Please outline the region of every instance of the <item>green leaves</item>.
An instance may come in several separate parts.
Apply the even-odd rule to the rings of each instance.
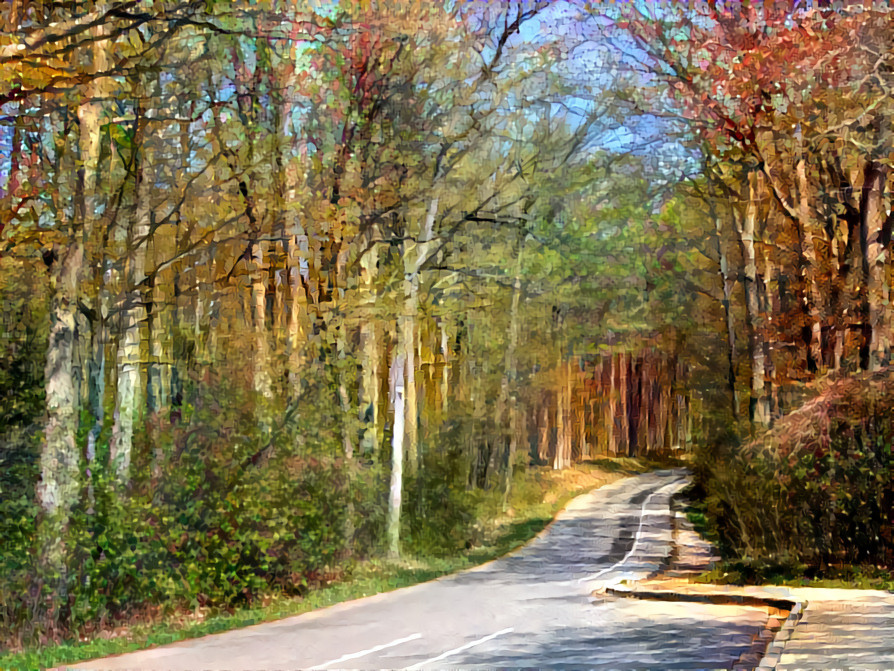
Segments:
[[[110,139],[118,149],[133,149],[134,145],[134,134],[132,128],[119,123],[112,122],[106,126]]]

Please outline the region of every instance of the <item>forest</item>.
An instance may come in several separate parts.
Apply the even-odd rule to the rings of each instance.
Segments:
[[[894,565],[890,364],[892,337],[891,283],[894,17],[887,3],[824,1],[605,3],[588,1],[256,0],[11,0],[0,8],[0,635],[2,648],[59,640],[163,610],[250,605],[274,593],[301,595],[351,561],[457,553],[470,546],[482,518],[507,512],[529,472],[622,457],[689,462],[728,553],[749,565]]]

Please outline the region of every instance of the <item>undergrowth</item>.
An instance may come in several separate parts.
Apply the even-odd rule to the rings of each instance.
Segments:
[[[102,630],[83,630],[78,637],[0,654],[0,669],[37,669],[127,652],[282,618],[358,598],[415,584],[489,561],[517,548],[542,530],[572,497],[625,476],[654,468],[657,464],[632,459],[603,460],[596,464],[582,464],[566,471],[554,472],[548,469],[523,470],[514,481],[509,509],[503,513],[501,495],[496,489],[486,493],[477,500],[474,512],[479,522],[471,538],[434,552],[423,543],[399,561],[369,560],[344,562],[338,569],[297,591],[277,590],[257,594],[252,602],[224,604],[192,604],[185,608],[142,613],[128,622]]]
[[[718,544],[725,563],[702,579],[721,582],[888,588],[894,586],[894,393],[894,370],[885,370],[870,374],[824,381],[818,393],[797,410],[778,421],[769,432],[743,443],[729,436],[702,450],[696,458],[696,484],[691,493],[696,502],[687,514],[694,525]]]

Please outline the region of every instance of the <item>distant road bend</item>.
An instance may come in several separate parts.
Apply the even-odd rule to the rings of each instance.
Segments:
[[[203,669],[255,670],[284,669],[414,669],[456,667],[625,668],[729,668],[747,648],[766,622],[766,613],[755,608],[687,603],[649,602],[624,599],[594,599],[590,594],[602,583],[646,577],[669,551],[671,538],[670,497],[686,483],[682,471],[659,471],[622,480],[574,499],[546,531],[523,549],[484,566],[417,586],[381,594],[275,622],[70,667],[80,669],[198,670]]]

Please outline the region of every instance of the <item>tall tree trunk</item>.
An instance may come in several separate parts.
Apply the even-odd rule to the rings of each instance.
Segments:
[[[41,473],[38,493],[41,506],[48,516],[59,516],[59,534],[64,530],[70,507],[77,500],[78,484],[78,454],[75,442],[78,423],[78,392],[72,371],[75,343],[75,315],[78,285],[84,258],[83,244],[74,242],[63,250],[52,277],[53,294],[50,311],[49,345],[45,370],[45,379],[47,414],[45,438],[40,461]],[[62,559],[54,553],[61,548],[62,537],[53,539],[51,563],[55,564]]]
[[[351,395],[348,390],[350,382],[347,367],[344,363],[348,357],[349,325],[347,317],[341,303],[343,288],[347,286],[347,266],[349,247],[343,239],[340,244],[337,256],[335,277],[332,290],[332,312],[341,319],[336,336],[337,359],[342,362],[338,367],[338,395],[342,413],[341,429],[342,435],[343,453],[349,462],[353,460],[355,435],[358,429],[357,422],[357,411],[351,406]]]
[[[136,207],[128,241],[129,253],[125,275],[125,289],[122,293],[121,318],[122,331],[118,349],[117,396],[110,448],[110,461],[119,482],[128,483],[133,444],[134,423],[139,413],[142,332],[146,316],[145,302],[141,286],[146,277],[145,270],[151,211],[149,184],[154,183],[151,178],[147,179],[146,153],[144,149],[144,137],[145,121],[143,110],[137,112],[137,127],[134,140],[135,151],[139,152],[136,162],[135,176]]]
[[[544,393],[540,404],[538,424],[538,459],[541,463],[545,463],[549,462],[550,446],[549,404],[549,398],[548,394]]]
[[[407,377],[405,391],[406,417],[405,424],[408,458],[408,469],[411,473],[415,471],[420,459],[418,448],[418,409],[416,378],[417,368],[417,359],[418,317],[420,273],[422,266],[427,261],[439,200],[435,198],[431,202],[420,231],[418,239],[414,242],[409,239],[405,241],[403,254],[405,275],[404,284],[404,324],[400,335],[404,339],[403,346],[406,356],[406,373]]]
[[[642,373],[643,399],[642,421],[645,428],[643,446],[647,454],[653,452],[656,448],[657,441],[656,436],[656,420],[657,400],[655,391],[658,384],[657,371],[654,365],[655,357],[648,351],[644,358]]]
[[[820,371],[823,363],[822,354],[822,321],[821,310],[823,298],[818,283],[819,262],[816,248],[815,231],[809,204],[810,189],[806,169],[806,151],[803,146],[800,127],[796,133],[799,152],[799,158],[796,169],[799,199],[798,215],[801,240],[801,254],[805,263],[805,278],[807,283],[808,297],[806,308],[809,325],[808,349],[808,370],[815,372]]]
[[[516,460],[519,423],[518,419],[517,356],[517,350],[519,339],[519,308],[521,292],[522,266],[525,242],[524,234],[522,232],[519,236],[510,308],[508,343],[504,361],[504,373],[501,385],[501,396],[505,396],[508,404],[508,438],[506,464],[504,475],[502,504],[504,512],[508,507],[513,473]],[[501,418],[497,418],[499,427]]]
[[[588,442],[587,431],[587,409],[589,405],[585,388],[581,385],[581,391],[578,397],[580,402],[576,410],[575,416],[578,432],[577,450],[574,456],[577,460],[582,460],[588,457],[590,449]]]
[[[885,272],[886,250],[882,238],[882,230],[885,218],[883,198],[888,168],[874,161],[867,164],[864,173],[864,181],[861,202],[860,233],[862,278],[861,287],[862,339],[860,349],[860,365],[865,370],[878,370],[887,358],[889,336],[885,331],[885,314],[888,295]]]
[[[166,416],[170,406],[171,372],[170,349],[170,334],[172,329],[167,308],[168,300],[164,283],[158,281],[158,277],[154,275],[149,289],[150,293],[149,309],[147,317],[150,342],[147,394],[147,408],[153,415]]]
[[[93,481],[98,440],[105,424],[105,405],[109,333],[108,318],[111,301],[102,267],[95,275],[96,291],[96,309],[93,320],[92,331],[92,350],[90,358],[88,376],[88,398],[94,423],[87,437],[86,455],[86,464],[87,470],[85,474],[88,479],[88,497],[91,510],[95,501]]]
[[[749,350],[751,363],[750,404],[750,418],[752,423],[760,427],[767,427],[770,421],[769,406],[765,388],[765,353],[763,345],[764,328],[760,307],[760,293],[755,246],[755,232],[758,213],[758,199],[757,178],[754,173],[749,173],[747,180],[749,198],[746,204],[744,217],[737,221],[737,229],[743,260],[743,286],[745,294],[746,322],[749,339]]]
[[[641,418],[640,413],[642,401],[642,379],[641,375],[642,367],[642,360],[641,356],[635,359],[631,356],[629,359],[630,363],[630,371],[628,384],[630,391],[630,400],[628,408],[628,429],[629,433],[628,446],[628,456],[633,457],[638,456],[640,425]]]
[[[619,452],[618,441],[617,419],[618,413],[617,409],[619,397],[616,382],[618,378],[618,356],[613,353],[609,355],[608,395],[607,396],[608,400],[606,410],[607,412],[605,421],[606,433],[607,455],[612,456],[618,456]]]
[[[772,329],[767,329],[763,341],[766,376],[768,411],[771,424],[779,409],[778,392],[778,385],[776,381],[776,368],[772,350]],[[763,315],[770,319],[779,313],[774,302],[774,293],[772,289],[772,284],[774,280],[774,269],[768,245],[764,247],[763,253],[764,269],[763,292],[761,306]]]
[[[573,431],[571,411],[571,384],[570,361],[561,361],[557,367],[558,383],[556,415],[557,436],[555,453],[552,467],[557,470],[564,469],[570,465],[572,448],[572,437]]]
[[[672,383],[668,380],[666,362],[665,363],[662,379],[662,383],[659,387],[658,392],[658,403],[656,436],[657,440],[657,451],[664,454],[668,453],[670,447],[669,442],[669,414],[668,410],[669,402],[669,398],[672,393]]]
[[[418,309],[418,277],[411,277],[404,280],[404,313],[401,319],[400,337],[402,350],[405,354],[405,372],[406,378],[404,394],[404,399],[406,414],[404,425],[407,454],[407,470],[411,475],[415,473],[418,465],[419,456],[418,451],[418,412],[416,378],[416,348]]]
[[[52,292],[44,383],[45,387],[46,419],[44,437],[40,457],[40,478],[37,488],[38,501],[45,514],[40,531],[41,559],[49,574],[59,581],[53,610],[67,599],[67,577],[65,569],[65,541],[71,509],[78,499],[79,485],[79,456],[76,445],[79,408],[78,390],[73,369],[76,343],[76,316],[79,289],[85,264],[85,242],[91,238],[100,211],[97,190],[101,141],[102,93],[101,80],[96,78],[87,85],[83,101],[77,111],[79,131],[79,168],[75,195],[74,222],[59,220],[60,229],[68,229],[69,243],[60,247],[58,259],[53,267],[51,281]],[[94,73],[104,71],[108,65],[103,42],[98,42],[93,49],[92,67]]]
[[[304,349],[307,341],[308,325],[307,298],[305,286],[309,279],[309,267],[307,259],[303,255],[308,252],[307,236],[297,221],[292,221],[287,255],[290,291],[290,299],[287,346],[289,380],[294,395],[299,395],[301,390],[301,377],[305,366]]]
[[[562,368],[560,363],[557,369],[557,374],[558,382],[556,396],[556,443],[553,458],[552,466],[554,470],[559,470],[565,468],[563,463],[566,427],[565,400],[565,387]]]
[[[252,290],[251,288],[254,339],[255,338],[253,357],[253,387],[260,403],[265,403],[272,398],[272,383],[269,365],[266,288],[267,288],[266,242],[260,241],[254,244],[253,249]],[[263,427],[269,424],[266,408],[259,418]]]
[[[846,271],[849,267],[849,261],[843,258],[842,241],[836,236],[831,242],[832,261],[835,277],[832,288],[831,305],[831,310],[835,320],[831,337],[829,364],[833,371],[838,372],[841,368],[844,351],[845,336],[847,331],[847,319],[843,313],[842,296],[846,287]]]
[[[450,356],[448,332],[445,319],[443,318],[439,321],[440,341],[440,347],[442,360],[442,364],[440,386],[440,410],[442,423],[446,418],[449,410],[450,374]]]
[[[360,363],[361,373],[358,401],[362,435],[360,441],[361,451],[365,454],[372,454],[376,452],[378,441],[379,367],[379,347],[376,308],[377,296],[376,283],[378,260],[378,248],[376,243],[372,242],[369,249],[361,256],[361,286]],[[373,239],[377,235],[374,230]]]
[[[406,382],[406,353],[404,349],[405,340],[399,336],[394,350],[389,377],[390,395],[393,416],[392,429],[390,489],[387,514],[386,535],[388,546],[388,553],[391,558],[398,558],[400,554],[400,520],[402,500],[404,448],[405,429],[404,422],[406,412],[404,394]]]
[[[731,299],[735,284],[735,280],[730,271],[729,262],[723,242],[722,222],[720,217],[715,217],[715,232],[717,248],[719,259],[719,272],[723,290],[722,305],[724,313],[726,327],[727,363],[727,383],[730,399],[730,407],[733,419],[738,421],[739,411],[739,401],[735,368],[736,344],[735,323]]]
[[[629,456],[631,448],[629,442],[630,431],[629,420],[629,413],[630,391],[629,387],[630,353],[622,352],[618,354],[619,382],[618,386],[620,405],[619,411],[620,417],[620,429],[618,437],[619,446],[618,451],[619,455]]]

